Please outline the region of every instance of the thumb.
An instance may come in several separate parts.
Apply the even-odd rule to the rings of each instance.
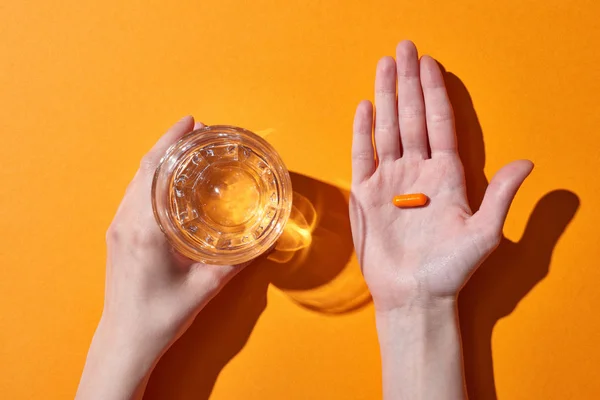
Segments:
[[[211,265],[200,263],[196,263],[190,266],[186,282],[187,288],[197,296],[201,298],[206,298],[209,300],[215,295],[236,275],[247,266],[251,262],[247,262],[239,265]]]
[[[533,163],[528,160],[519,160],[510,163],[498,171],[492,179],[486,190],[480,209],[471,217],[470,223],[480,231],[489,232],[492,237],[499,237],[501,233],[510,206],[520,186],[531,172],[533,168]]]

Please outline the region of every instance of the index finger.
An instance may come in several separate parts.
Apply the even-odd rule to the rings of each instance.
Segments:
[[[194,128],[194,119],[190,116],[186,116],[176,123],[163,135],[146,155],[142,159],[139,169],[127,188],[126,194],[117,211],[117,216],[123,214],[123,209],[129,209],[134,208],[136,212],[134,214],[140,216],[142,214],[144,219],[150,220],[154,219],[151,202],[151,198],[150,194],[154,173],[160,161],[170,146],[178,141],[183,136]]]
[[[169,148],[172,145],[187,133],[191,131],[195,128],[194,119],[192,116],[185,116],[171,127],[157,142],[147,154],[143,157],[140,168],[144,172],[149,172],[149,175],[152,176],[161,159]]]

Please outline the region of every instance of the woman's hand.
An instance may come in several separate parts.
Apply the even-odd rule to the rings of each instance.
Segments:
[[[125,399],[143,391],[144,382],[160,356],[189,326],[197,314],[242,267],[238,266],[215,266],[192,262],[174,252],[156,223],[151,204],[151,186],[154,172],[161,158],[170,146],[185,134],[203,125],[195,124],[192,117],[185,117],[171,128],[142,160],[140,168],[127,189],[123,200],[107,233],[107,260],[104,310],[92,343],[80,385],[77,397],[81,399]]]
[[[376,307],[376,321],[381,353],[384,399],[459,399],[465,396],[456,305],[457,294],[474,270],[498,245],[509,206],[519,187],[534,167],[530,161],[516,161],[502,168],[491,181],[479,210],[473,214],[468,205],[462,164],[458,154],[452,110],[440,68],[434,59],[424,56],[419,60],[415,46],[410,42],[401,42],[397,48],[396,60],[388,56],[379,61],[375,82],[375,122],[371,102],[365,101],[359,105],[355,116],[352,155],[353,177],[350,212],[353,237],[361,266]],[[423,193],[429,197],[429,202],[425,207],[401,209],[395,207],[391,201],[396,194]]]
[[[440,299],[454,299],[473,271],[498,245],[509,206],[518,189],[533,167],[529,160],[515,161],[502,168],[491,181],[480,209],[473,215],[467,200],[463,167],[457,151],[453,114],[440,68],[434,59],[425,55],[419,60],[415,46],[410,42],[401,42],[397,49],[397,60],[387,56],[379,61],[375,81],[375,114],[369,101],[362,102],[356,111],[352,154],[353,176],[351,207],[351,218],[354,243],[378,312],[411,305],[425,305]],[[424,193],[431,199],[424,208],[400,209],[391,204],[395,194]]]

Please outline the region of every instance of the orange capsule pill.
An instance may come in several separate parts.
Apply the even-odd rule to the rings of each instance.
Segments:
[[[393,200],[393,204],[397,207],[402,208],[407,208],[420,207],[426,205],[428,198],[425,194],[421,193],[416,193],[412,194],[408,194],[398,195],[394,196]]]

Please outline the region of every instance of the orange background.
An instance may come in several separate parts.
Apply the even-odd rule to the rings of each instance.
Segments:
[[[0,252],[0,398],[65,399],[74,395],[89,343],[102,309],[105,253],[104,234],[141,157],[171,123],[189,112],[207,124],[226,123],[269,132],[268,138],[297,177],[295,183],[315,205],[319,220],[311,251],[313,270],[298,270],[281,278],[276,266],[256,266],[245,271],[205,310],[187,334],[163,359],[150,380],[148,399],[206,398],[233,399],[375,399],[381,396],[379,358],[372,306],[351,304],[362,288],[347,246],[347,217],[343,211],[350,175],[349,158],[353,109],[360,99],[371,98],[376,59],[393,52],[397,41],[412,38],[421,51],[436,57],[452,75],[447,75],[458,118],[459,135],[475,203],[494,171],[515,158],[531,158],[537,167],[514,201],[505,229],[506,241],[466,288],[460,303],[469,389],[472,398],[533,399],[591,399],[600,396],[597,368],[600,351],[598,240],[600,188],[599,125],[600,3],[593,1],[350,1],[174,1],[73,1],[12,1],[0,3],[0,121],[1,143]]]

